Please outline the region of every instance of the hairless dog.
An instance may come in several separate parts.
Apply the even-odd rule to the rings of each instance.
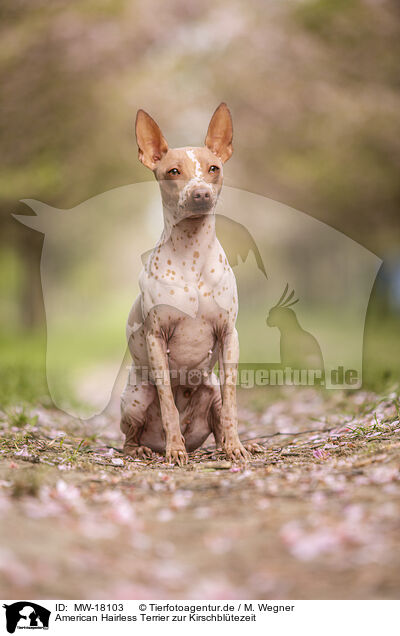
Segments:
[[[238,308],[238,301],[235,277],[215,232],[215,208],[223,180],[223,165],[232,155],[232,122],[230,113],[225,103],[221,103],[210,120],[204,147],[169,148],[157,123],[143,110],[137,111],[136,134],[140,161],[153,172],[160,186],[164,218],[164,229],[161,237],[147,259],[139,279],[140,293],[130,312],[127,325],[127,338],[133,361],[127,384],[121,399],[121,429],[126,436],[124,453],[133,457],[150,457],[153,451],[165,454],[168,462],[182,465],[188,461],[187,453],[201,446],[211,433],[230,460],[246,461],[250,452],[261,450],[254,444],[244,447],[240,441],[237,430],[236,385],[239,350],[238,336],[235,326]],[[218,361],[219,379],[213,371]]]

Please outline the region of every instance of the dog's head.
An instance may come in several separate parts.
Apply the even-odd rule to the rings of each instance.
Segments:
[[[232,121],[229,109],[225,103],[221,103],[212,116],[207,133],[204,147],[169,148],[167,143],[157,123],[143,110],[138,111],[136,121],[136,135],[139,151],[139,158],[142,163],[154,172],[160,186],[164,209],[175,224],[185,218],[197,218],[205,214],[213,213],[223,183],[223,164],[232,156]]]

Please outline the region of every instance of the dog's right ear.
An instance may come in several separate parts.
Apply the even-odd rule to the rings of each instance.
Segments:
[[[152,170],[155,169],[157,163],[168,150],[168,145],[157,123],[144,111],[140,109],[137,114],[135,127],[137,144],[138,144],[139,154],[138,152],[139,159],[144,165]]]

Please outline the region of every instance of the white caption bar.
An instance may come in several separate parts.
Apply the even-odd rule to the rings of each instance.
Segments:
[[[292,635],[306,634],[312,636],[361,633],[365,636],[375,636],[387,628],[389,633],[393,633],[393,627],[398,624],[400,612],[400,601],[264,601],[260,600],[226,601],[171,600],[167,601],[110,601],[64,600],[16,601],[6,600],[1,602],[0,630],[3,635],[9,633],[18,636],[31,636],[30,631],[43,632],[43,636],[67,634],[81,635],[130,634],[164,634],[166,628],[177,634],[187,634],[188,628],[194,632],[203,633],[206,627],[209,636],[221,634],[221,629],[228,629],[231,634],[243,634],[244,629],[249,633]]]

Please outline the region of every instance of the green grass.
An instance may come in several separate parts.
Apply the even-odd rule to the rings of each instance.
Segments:
[[[26,332],[16,330],[3,333],[0,339],[0,408],[5,409],[12,406],[20,406],[36,404],[51,405],[46,376],[46,340],[44,331]],[[364,341],[363,388],[380,393],[386,393],[398,389],[400,382],[400,322],[396,317],[382,319],[376,314],[367,316]],[[109,324],[105,331],[100,334],[103,348],[93,362],[101,365],[112,352],[115,344],[115,330]],[[68,389],[63,372],[71,361],[71,350],[68,342],[61,341],[59,353],[60,365],[58,374],[63,385],[63,390],[68,396]],[[269,401],[269,396],[272,392],[257,391],[256,410],[262,410]],[[15,413],[15,426],[24,426],[24,411]],[[107,344],[103,335],[107,330],[109,336]],[[242,329],[249,328],[251,333],[251,325],[242,324]],[[80,348],[74,346],[74,355]],[[99,337],[99,334],[92,334],[91,338]],[[82,338],[86,337],[82,331]]]
[[[30,333],[22,332],[10,332],[1,336],[0,341],[0,408],[5,408],[10,405],[29,405],[39,402],[46,405],[50,403],[50,399],[47,386],[45,368],[45,339],[43,333],[39,332]]]
[[[400,322],[399,318],[387,318],[383,319],[376,315],[368,315],[366,323],[364,336],[363,377],[363,387],[378,392],[399,388],[400,383]]]
[[[52,330],[49,373],[51,373],[52,389],[59,395],[65,396],[65,402],[71,405],[85,406],[76,398],[73,383],[77,373],[84,374],[89,369],[106,364],[115,357],[117,351],[121,353],[121,364],[125,349],[125,335],[119,323],[115,324],[114,316],[119,314],[112,302],[110,307],[103,313],[95,325],[81,320],[78,329],[61,325],[58,331]],[[0,408],[4,409],[10,405],[29,405],[37,403],[51,405],[46,373],[46,337],[45,330],[28,331],[20,329],[4,329],[0,337]]]

